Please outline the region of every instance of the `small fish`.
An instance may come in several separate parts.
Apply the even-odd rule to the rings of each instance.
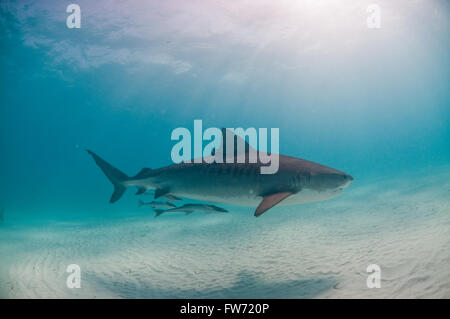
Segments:
[[[214,205],[204,204],[186,204],[182,206],[169,209],[168,210],[154,209],[156,213],[155,217],[157,217],[162,214],[168,212],[185,212],[187,216],[188,215],[195,211],[206,213],[225,213],[229,212],[227,210],[220,207]]]
[[[168,202],[180,201],[182,200],[181,198],[171,194],[167,194],[159,196],[162,197],[166,198]],[[145,195],[153,195],[153,197],[155,193],[154,190],[152,190],[150,191],[145,193]]]
[[[167,202],[179,201],[183,200],[182,199],[174,195],[170,194],[167,194],[162,197],[164,197],[169,201]]]
[[[157,208],[176,208],[176,206],[170,202],[164,202],[154,201],[146,203],[141,200],[140,199],[138,205],[139,207],[144,206],[148,206],[154,209]]]

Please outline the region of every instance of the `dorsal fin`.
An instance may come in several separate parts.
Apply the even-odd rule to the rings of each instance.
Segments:
[[[237,135],[232,131],[226,128],[221,128],[222,134],[222,140],[220,146],[217,150],[215,149],[214,148],[211,155],[214,156],[217,154],[223,154],[223,158],[224,162],[227,157],[232,155],[227,154],[227,147],[226,147],[228,138],[229,139],[233,139],[234,151],[233,157],[236,157],[243,152],[244,153],[249,153],[250,151],[251,150],[256,152],[256,150],[251,146],[249,144],[246,140],[241,137]],[[244,147],[245,148],[239,150],[238,145],[242,143],[243,143]]]
[[[148,168],[142,168],[140,172],[134,176],[134,179],[138,179],[146,177],[152,172],[152,169]]]

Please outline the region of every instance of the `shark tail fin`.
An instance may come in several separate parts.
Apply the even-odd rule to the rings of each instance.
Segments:
[[[155,217],[157,217],[164,213],[166,211],[164,210],[159,209],[155,209],[154,208],[155,214],[156,212]]]
[[[138,207],[140,207],[144,205],[144,202],[141,200],[139,200],[138,203]]]
[[[105,161],[93,152],[89,150],[87,151],[93,158],[96,163],[111,182],[114,186],[114,191],[110,199],[110,203],[113,203],[120,199],[124,193],[126,189],[126,185],[122,184],[130,178],[125,174]]]

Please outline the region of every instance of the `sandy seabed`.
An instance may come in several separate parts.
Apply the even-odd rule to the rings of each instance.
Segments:
[[[52,222],[44,221],[22,224],[6,220],[0,227],[0,298],[433,298],[450,298],[450,166],[429,173],[426,170],[394,179],[377,179],[363,185],[354,184],[338,198],[328,201],[289,207],[274,208],[259,218],[254,218],[252,208],[232,208],[228,215],[204,215],[200,214],[163,216],[155,218],[149,210],[149,215],[109,220]],[[69,289],[66,285],[68,264],[78,264],[81,268],[81,288]],[[368,274],[365,270],[370,263],[381,267],[381,288],[368,289],[366,283]]]

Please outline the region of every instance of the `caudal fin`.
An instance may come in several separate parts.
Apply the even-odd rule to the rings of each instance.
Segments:
[[[141,200],[139,200],[138,203],[138,207],[141,207],[146,204]]]
[[[114,186],[114,191],[110,199],[110,203],[113,203],[120,199],[127,187],[122,184],[130,178],[122,172],[105,161],[93,152],[87,149],[87,151],[93,158],[96,163],[104,173]]]

